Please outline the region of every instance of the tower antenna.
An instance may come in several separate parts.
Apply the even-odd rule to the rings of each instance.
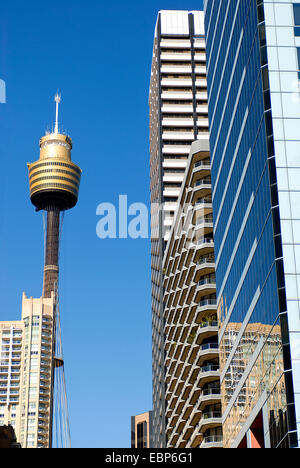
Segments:
[[[59,133],[58,126],[58,115],[59,105],[61,102],[61,94],[57,93],[55,96],[56,108],[56,115],[55,128],[54,133]]]

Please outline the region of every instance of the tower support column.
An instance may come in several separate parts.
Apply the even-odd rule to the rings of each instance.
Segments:
[[[44,270],[43,293],[44,298],[51,298],[51,291],[56,292],[58,285],[58,280],[59,268],[58,264],[59,260],[59,242],[60,220],[60,211],[54,208],[47,211],[47,229],[46,242],[45,263]]]

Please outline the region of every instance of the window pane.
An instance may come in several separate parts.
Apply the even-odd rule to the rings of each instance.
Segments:
[[[298,47],[297,48],[298,63],[298,70],[300,70],[300,48]]]
[[[295,25],[300,25],[300,2],[299,4],[295,4],[293,5],[294,11],[294,17]]]

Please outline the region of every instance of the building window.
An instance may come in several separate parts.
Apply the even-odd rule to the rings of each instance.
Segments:
[[[298,65],[298,77],[300,80],[300,47],[297,47],[297,51]]]
[[[138,423],[137,426],[137,448],[147,448],[147,423],[145,420],[144,422]]]
[[[295,3],[297,4],[293,4],[294,16],[294,22],[295,26],[294,29],[294,33],[296,37],[300,37],[300,3]]]

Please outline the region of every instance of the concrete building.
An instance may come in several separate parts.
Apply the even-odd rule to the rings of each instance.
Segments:
[[[217,312],[216,305],[216,291],[210,168],[209,142],[208,137],[192,143],[186,171],[179,198],[179,208],[177,209],[163,261],[164,281],[164,311],[166,414],[167,446],[174,448],[222,448],[222,428]]]
[[[136,416],[131,416],[131,448],[142,449],[147,449],[152,448],[152,411],[148,411],[148,412],[140,414]]]
[[[185,171],[191,143],[208,133],[206,77],[203,11],[160,11],[155,30],[149,101],[150,113],[150,165],[151,187],[151,259],[153,348],[153,415],[154,447],[166,447],[164,351],[163,302],[163,276],[162,265],[164,252],[169,236]]]
[[[300,114],[299,88],[300,52],[300,3],[294,0],[229,0],[225,2],[214,0],[204,0],[205,18],[212,187],[218,316],[220,321],[220,352],[224,447],[246,447],[285,448],[298,447],[300,438],[300,226],[300,141],[299,136]]]
[[[17,440],[23,448],[50,448],[52,439],[52,411],[51,402],[53,398],[53,378],[54,368],[53,364],[54,344],[53,324],[54,318],[54,297],[37,299],[27,298],[23,293],[22,312],[22,320],[14,322],[0,322],[0,331],[1,360],[0,369],[0,425],[10,425],[14,428]]]

